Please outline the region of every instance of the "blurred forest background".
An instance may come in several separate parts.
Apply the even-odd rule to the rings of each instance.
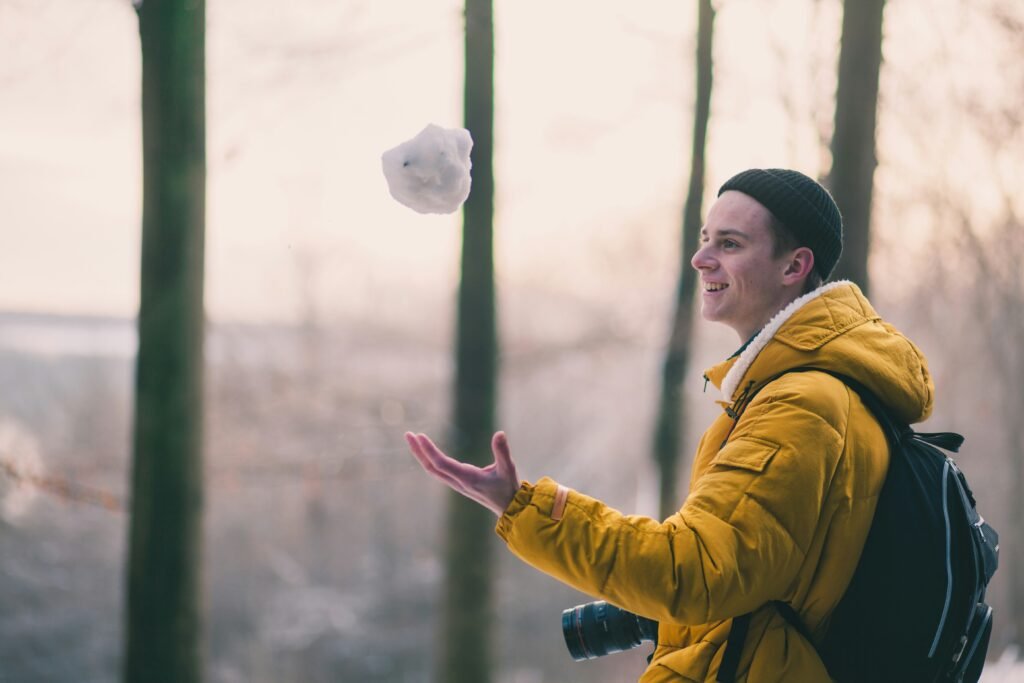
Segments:
[[[688,331],[680,244],[726,177],[751,166],[790,166],[834,184],[846,163],[856,178],[831,187],[838,197],[867,177],[864,281],[878,310],[926,351],[938,389],[936,411],[925,429],[961,431],[968,439],[960,458],[985,516],[1002,535],[1002,565],[988,593],[997,615],[986,682],[1024,680],[1012,664],[1024,635],[1024,496],[1024,356],[1024,199],[1024,6],[1017,0],[895,0],[846,3],[883,12],[881,50],[853,50],[849,79],[879,74],[877,100],[856,93],[837,111],[844,12],[841,0],[757,0],[539,3],[443,0],[250,1],[0,0],[0,625],[0,682],[176,679],[216,681],[622,681],[638,677],[650,647],[580,665],[569,660],[560,632],[560,610],[589,599],[522,565],[499,547],[488,512],[454,545],[449,530],[461,509],[417,468],[401,437],[406,429],[437,435],[461,457],[490,457],[479,441],[493,426],[507,431],[522,477],[548,475],[625,511],[658,516],[667,490],[686,490],[686,456],[718,407],[702,391],[701,371],[734,351],[733,333],[698,321]],[[471,128],[475,185],[463,216],[418,216],[388,197],[378,155],[430,123]],[[167,219],[153,179],[160,150],[183,151],[182,213]],[[146,383],[144,352],[172,339],[189,370]],[[143,566],[162,550],[185,560],[173,605]],[[173,415],[156,444],[183,443],[156,463],[134,415]],[[127,596],[184,627],[171,646],[129,610]],[[667,395],[681,401],[669,408],[681,463],[652,456]],[[876,141],[843,152],[838,141],[844,111]],[[173,660],[162,673],[131,668],[147,642]],[[173,409],[137,402],[191,376]],[[189,94],[162,102],[175,82]]]

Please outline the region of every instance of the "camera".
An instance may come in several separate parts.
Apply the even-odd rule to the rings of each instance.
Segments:
[[[631,649],[640,645],[643,640],[657,643],[658,622],[637,615],[602,601],[596,601],[564,610],[562,614],[562,631],[569,652],[575,661],[581,661]]]

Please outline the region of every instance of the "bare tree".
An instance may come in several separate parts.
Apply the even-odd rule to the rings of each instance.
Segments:
[[[922,270],[914,269],[914,310],[926,309],[922,316],[938,343],[931,366],[954,392],[940,389],[938,407],[956,405],[952,412],[974,432],[967,442],[963,463],[971,474],[980,507],[1001,533],[1001,566],[990,588],[996,613],[992,642],[994,647],[1023,642],[1024,627],[1024,501],[1018,493],[1024,485],[1024,436],[1019,427],[1024,401],[1020,388],[1024,380],[1024,271],[1019,267],[1024,257],[1024,207],[1020,202],[1021,150],[1024,143],[1024,89],[1012,86],[994,90],[979,72],[998,73],[1000,84],[1024,84],[1024,69],[1019,57],[1024,31],[1024,6],[1013,0],[960,0],[958,21],[934,21],[927,28],[937,47],[921,56],[936,72],[913,98],[904,95],[921,78],[916,64],[907,65],[892,88],[904,98],[892,119],[904,137],[915,144],[911,166],[899,174],[908,179],[910,207],[927,211],[930,239]],[[984,161],[960,160],[965,149]],[[972,70],[957,68],[970,59]],[[986,50],[973,49],[982,40]]]
[[[982,318],[983,328],[988,331],[988,349],[995,376],[1004,378],[1005,386],[1013,389],[1004,392],[998,404],[999,418],[1005,427],[1007,454],[1007,476],[1013,483],[1012,490],[1019,492],[1024,484],[1024,434],[1017,425],[1024,412],[1024,397],[1018,389],[1024,382],[1024,353],[1020,350],[1024,337],[1024,272],[1020,268],[1024,253],[1024,222],[1017,216],[1008,199],[1003,217],[986,238],[982,238],[968,216],[961,216],[962,239],[978,279],[985,285],[972,288],[972,301]],[[1020,521],[1024,519],[1024,495],[1011,495],[1009,503],[1008,518],[1016,523],[1004,535],[1003,545],[1008,551],[1008,574],[1010,578],[1011,636],[1020,644],[1024,629],[1024,529]]]
[[[495,307],[493,249],[493,62],[494,54],[492,0],[465,0],[465,58],[464,121],[474,138],[473,161],[474,175],[472,191],[465,205],[456,337],[456,368],[452,449],[477,465],[491,460],[490,440],[495,424],[498,343]],[[444,610],[438,680],[448,683],[485,683],[491,680],[492,659],[491,648],[494,518],[488,510],[457,494],[449,493],[445,565]]]
[[[956,386],[964,404],[953,412],[968,412],[961,419],[970,424],[976,438],[969,438],[961,463],[972,476],[980,509],[1001,534],[1001,566],[992,585],[997,620],[991,641],[996,648],[1019,641],[1024,630],[1024,578],[1020,569],[1024,564],[1024,525],[1024,498],[1017,494],[1024,482],[1024,435],[1017,425],[1024,410],[1024,395],[1018,390],[1024,380],[1024,272],[1018,267],[1024,257],[1024,223],[1007,196],[1002,214],[994,223],[982,222],[967,207],[966,199],[947,187],[924,193],[924,198],[935,217],[937,236],[932,248],[928,274],[916,285],[915,306],[931,306],[925,317],[935,336],[945,340],[955,328],[955,343],[941,346],[933,364],[946,378],[947,386]],[[980,398],[969,389],[985,387]],[[989,477],[974,478],[978,472]],[[944,402],[956,401],[947,395]]]
[[[130,536],[128,549],[125,681],[143,683],[199,681],[202,676],[200,570],[201,556],[204,283],[205,177],[205,1],[145,0],[138,7],[142,55],[143,193],[141,291],[138,327]]]
[[[867,263],[870,245],[870,229],[874,171],[877,164],[875,139],[879,76],[882,54],[882,28],[885,0],[845,0],[838,74],[834,131],[831,143],[832,165],[827,182],[844,218],[844,250],[833,277],[849,279],[858,283],[866,293],[869,287]]]
[[[688,369],[692,336],[694,298],[696,291],[696,271],[689,265],[698,244],[698,236],[703,220],[702,204],[705,181],[705,149],[712,85],[712,47],[714,11],[710,0],[701,0],[698,4],[698,22],[696,60],[696,86],[689,185],[684,207],[680,240],[680,269],[675,306],[666,354],[663,362],[661,394],[654,438],[654,458],[660,470],[659,513],[663,519],[677,509],[679,503],[677,487],[681,445],[685,423],[685,402],[682,386]]]

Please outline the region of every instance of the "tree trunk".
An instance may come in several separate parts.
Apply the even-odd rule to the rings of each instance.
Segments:
[[[466,0],[464,121],[474,138],[473,159],[473,188],[464,208],[463,237],[457,319],[453,451],[469,462],[484,464],[491,461],[490,441],[495,425],[497,369],[497,341],[492,230],[493,208],[493,25],[491,0]],[[445,559],[446,571],[439,681],[446,683],[486,683],[491,680],[492,570],[494,516],[487,509],[457,494],[449,494]]]
[[[660,471],[659,511],[662,520],[676,510],[680,503],[677,491],[678,475],[685,420],[685,400],[682,388],[689,364],[697,274],[690,264],[698,244],[698,237],[702,224],[702,202],[704,190],[706,132],[709,118],[712,83],[712,46],[714,11],[710,0],[701,0],[698,4],[698,35],[696,55],[696,95],[689,185],[683,213],[681,236],[681,259],[676,302],[667,350],[663,365],[662,387],[654,441],[654,457]]]
[[[1011,635],[1017,644],[1024,642],[1024,523],[1024,496],[1018,495],[1024,488],[1024,434],[1017,426],[1024,411],[1024,398],[1019,389],[1024,381],[1024,355],[1021,350],[1021,342],[1024,338],[1024,280],[1018,266],[1024,256],[1024,224],[1011,212],[1002,228],[989,239],[996,256],[985,260],[990,264],[996,262],[995,268],[979,268],[978,272],[984,274],[986,286],[976,292],[981,299],[979,308],[989,305],[989,334],[997,369],[1003,376],[1001,405],[1003,412],[1003,422],[1008,438],[1008,478],[1013,484],[1009,519],[1016,521],[1002,535],[1002,545],[1008,556],[1002,562],[1002,572],[1009,572]]]
[[[144,0],[138,11],[142,52],[143,194],[141,289],[138,329],[131,507],[127,577],[124,680],[142,683],[188,683],[202,678],[200,565],[201,559],[204,230],[205,226],[205,1]]]
[[[1018,644],[1024,641],[1024,530],[1021,522],[1024,518],[1024,496],[1018,495],[1024,483],[1024,436],[1015,425],[1019,424],[1021,411],[1008,416],[1010,450],[1007,459],[1009,463],[1009,477],[1014,486],[1015,495],[1011,495],[1011,511],[1008,518],[1016,522],[1003,534],[1003,545],[1008,548],[1008,557],[1002,560],[1002,571],[1009,573],[1011,615],[1007,615],[1011,623],[1010,633],[1013,641]],[[1024,373],[1018,373],[1018,378],[1024,379]],[[1021,399],[1011,400],[1016,403],[1022,403]]]
[[[844,223],[844,250],[832,279],[848,279],[858,283],[867,294],[869,288],[868,263],[874,169],[877,164],[875,139],[879,76],[882,56],[882,27],[885,0],[846,0],[844,6],[836,104],[835,127],[831,144],[832,166],[828,179],[828,184],[842,214]]]

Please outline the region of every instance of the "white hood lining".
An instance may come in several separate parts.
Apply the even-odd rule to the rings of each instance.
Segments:
[[[789,318],[808,302],[833,289],[852,284],[850,280],[841,280],[824,284],[816,289],[795,299],[777,313],[754,338],[742,352],[723,380],[721,387],[724,402],[731,403],[733,394],[749,368],[759,354]]]

